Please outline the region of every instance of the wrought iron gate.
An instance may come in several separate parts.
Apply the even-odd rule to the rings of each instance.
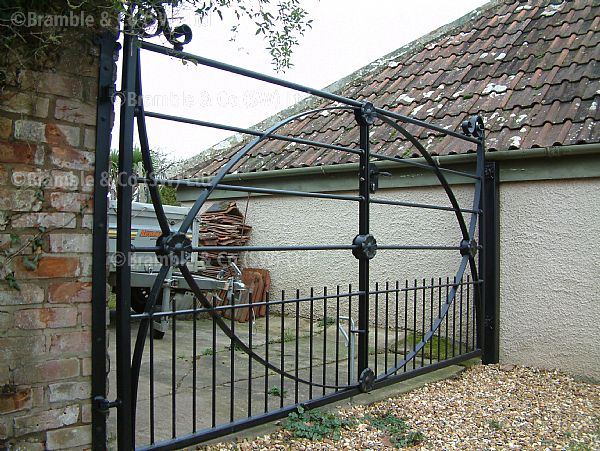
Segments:
[[[495,307],[495,280],[485,287],[480,274],[494,275],[496,233],[495,209],[487,219],[484,201],[495,207],[493,188],[498,176],[494,166],[485,164],[483,120],[475,116],[464,121],[461,134],[360,101],[317,90],[184,52],[177,42],[173,50],[126,34],[124,39],[119,141],[119,161],[118,212],[117,250],[124,259],[117,269],[116,353],[116,399],[108,402],[105,383],[103,307],[100,288],[94,293],[94,449],[106,448],[106,411],[116,408],[118,449],[178,449],[285,416],[299,406],[313,408],[484,354],[484,361],[497,361],[495,315],[483,313]],[[245,246],[243,252],[347,251],[349,265],[358,260],[358,282],[348,287],[276,294],[256,303],[215,305],[197,282],[188,266],[191,253],[230,251],[231,246],[200,246],[186,235],[199,211],[216,189],[251,193],[315,198],[358,203],[357,234],[352,243],[296,246]],[[296,114],[262,132],[145,110],[142,100],[142,73],[139,53],[143,51],[161,54],[292,89],[331,101],[332,105]],[[223,183],[223,178],[240,159],[264,140],[281,140],[358,155],[357,195],[335,194],[249,187]],[[146,117],[250,134],[255,137],[232,157],[209,181],[167,180],[155,178],[146,128]],[[462,240],[451,245],[433,245],[383,243],[370,233],[370,206],[376,204],[453,212]],[[436,250],[456,253],[457,270],[453,278],[372,283],[369,273],[370,260],[389,250]],[[388,161],[432,171],[450,202],[448,206],[383,199],[375,196],[378,171],[375,161]],[[357,148],[281,135],[277,132],[286,124],[314,113],[334,110],[353,115],[361,136]],[[474,148],[476,163],[474,173],[441,167],[404,124],[409,124],[457,139]],[[153,247],[132,248],[131,230],[132,181],[147,184],[162,233]],[[131,312],[131,259],[139,253],[155,254],[162,266],[149,293],[143,314]],[[172,231],[165,215],[158,190],[158,186],[196,186],[202,190],[180,228]],[[419,151],[421,160],[386,156],[371,149],[369,135],[376,122],[397,131]],[[156,306],[173,270],[179,272],[196,297],[193,309],[157,311]],[[167,316],[171,323],[166,342],[171,346],[169,362],[157,362],[153,320]],[[190,384],[184,397],[179,397],[178,350],[191,344]],[[473,200],[468,208],[461,207],[447,179],[448,173],[474,185]],[[106,242],[106,212],[99,211],[95,227],[95,267],[100,269]],[[251,321],[243,328],[223,312],[261,307],[266,311],[262,323]],[[132,150],[136,125],[146,174],[142,177],[132,177]],[[170,384],[158,383],[155,369],[160,365],[165,372],[170,368]],[[97,190],[98,207],[107,207],[101,190]],[[217,411],[223,397],[227,397],[229,406]],[[193,318],[182,330],[182,315]],[[202,329],[200,317],[209,323],[208,329]],[[142,366],[147,378],[140,387]],[[147,424],[140,424],[141,408]],[[208,345],[204,350],[199,345],[201,339]],[[220,377],[230,378],[220,385]],[[140,390],[147,394],[140,401]]]

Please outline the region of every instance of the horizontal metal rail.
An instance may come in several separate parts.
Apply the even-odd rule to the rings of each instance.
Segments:
[[[377,198],[370,197],[370,203],[388,205],[410,207],[428,209],[441,210],[455,212],[457,211],[469,213],[480,213],[480,211],[470,209],[466,209],[460,208],[458,210],[452,207],[434,205],[401,201],[397,201]]]
[[[474,281],[462,282],[442,284],[434,284],[411,286],[407,288],[393,288],[389,289],[373,290],[368,291],[369,295],[390,293],[413,292],[418,292],[424,290],[439,288],[455,287],[460,286],[473,285],[478,285],[483,283],[483,279],[478,279],[480,280]]]
[[[375,153],[371,153],[371,157],[377,158],[381,160],[389,161],[425,169],[433,170],[435,168],[433,166],[426,164],[417,162],[407,158],[393,157],[381,154]],[[446,168],[439,166],[435,166],[439,171],[464,177],[479,180],[481,177],[471,173]]]
[[[286,417],[292,412],[296,411],[298,404],[306,409],[312,409],[320,407],[360,394],[359,388],[350,388],[332,393],[325,396],[294,405],[287,406],[270,412],[239,420],[173,439],[137,448],[139,451],[162,450],[175,450],[187,446],[195,445],[200,442],[211,440],[255,426]],[[443,368],[466,361],[481,355],[481,350],[476,350],[471,352],[403,373],[388,377],[374,382],[374,389],[386,386]]]
[[[482,356],[482,350],[476,348],[476,350],[440,361],[418,368],[412,370],[405,373],[401,373],[379,378],[374,381],[374,388],[380,388],[424,374],[449,366],[458,364],[465,361]]]
[[[211,122],[176,116],[153,112],[146,111],[144,116],[167,120],[218,129],[256,136],[262,136],[263,132],[250,129],[232,126]],[[271,139],[284,141],[324,148],[348,152],[354,154],[360,154],[361,150],[357,148],[352,148],[300,138],[278,134],[272,134],[267,137]],[[347,107],[332,107],[329,109],[347,109]]]
[[[228,72],[287,88],[312,95],[345,105],[356,107],[361,107],[363,102],[351,99],[321,90],[312,88],[278,78],[228,64],[183,51],[172,49],[145,41],[141,41],[140,45],[142,49],[196,63],[201,65]],[[481,140],[471,137],[433,125],[427,122],[412,118],[380,108],[375,108],[375,111],[379,114],[387,117],[416,125],[470,142],[478,144]]]
[[[315,251],[338,250],[351,250],[357,248],[357,245],[314,245],[312,246],[197,246],[191,247],[191,252],[260,252],[283,251]],[[161,250],[161,248],[157,246],[139,247],[131,246],[131,252],[141,253],[152,252],[156,252]]]
[[[262,188],[236,185],[217,184],[215,189],[218,190],[243,192],[261,194],[275,194],[302,197],[354,201],[362,201],[362,196],[341,195],[322,193],[277,189]],[[135,180],[139,183],[155,183],[159,185],[174,187],[182,186],[189,187],[207,188],[211,186],[209,182],[198,182],[190,180],[151,179],[144,177],[136,177]]]
[[[172,450],[176,450],[210,440],[255,426],[261,425],[275,420],[287,417],[289,414],[296,411],[299,405],[308,410],[320,407],[360,394],[362,392],[355,386],[357,385],[321,397],[297,404],[290,405],[270,412],[257,415],[210,428],[194,433],[158,443],[136,448],[139,451],[162,450],[160,451]]]
[[[350,250],[357,249],[359,245],[314,245],[310,246],[193,246],[190,252],[267,252],[290,251],[315,251],[338,250]],[[377,245],[377,250],[460,250],[461,246],[427,245]],[[131,252],[140,253],[145,253],[156,252],[161,250],[159,246],[139,247],[131,246]]]
[[[133,314],[129,317],[133,320],[135,319],[156,318],[167,316],[173,316],[224,310],[247,308],[254,308],[262,306],[271,306],[284,305],[299,302],[310,302],[320,300],[327,300],[348,297],[354,297],[365,293],[362,291],[356,291],[354,292],[316,296],[300,298],[281,299],[277,300],[260,301],[249,303],[229,304],[217,306],[210,308],[201,308],[170,311],[154,312]]]
[[[315,245],[311,246],[204,246],[192,247],[192,252],[209,252],[213,251],[230,252],[243,252],[247,251],[251,252],[290,251],[315,251],[338,250],[352,250],[358,247],[357,245]]]
[[[412,246],[406,245],[377,245],[377,250],[461,250],[460,246],[454,246],[432,245],[416,245]]]

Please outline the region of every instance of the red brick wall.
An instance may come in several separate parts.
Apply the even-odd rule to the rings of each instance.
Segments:
[[[87,447],[91,443],[90,411],[91,369],[91,234],[97,75],[97,57],[92,49],[77,48],[71,41],[53,70],[8,73],[9,83],[0,96],[0,266],[3,270],[0,292],[0,449],[11,446],[27,450]],[[5,272],[13,272],[21,291],[10,288],[4,278]],[[37,252],[41,254],[36,269],[28,268],[23,259],[24,254],[31,260]],[[41,247],[35,252],[28,243],[36,236]],[[8,257],[24,245],[24,250],[12,258]]]

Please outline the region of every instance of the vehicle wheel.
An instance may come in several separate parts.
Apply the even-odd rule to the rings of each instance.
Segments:
[[[143,313],[145,309],[145,306],[149,296],[150,289],[145,287],[136,287],[131,289],[131,306],[132,310],[136,313]],[[157,305],[160,305],[162,302],[162,289],[158,296]]]

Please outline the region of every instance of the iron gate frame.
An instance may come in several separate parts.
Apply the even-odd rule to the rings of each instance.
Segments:
[[[370,103],[343,97],[184,52],[179,44],[172,49],[142,40],[134,34],[125,33],[123,43],[123,73],[121,91],[114,93],[113,76],[115,37],[105,34],[100,41],[100,68],[97,116],[93,258],[93,342],[92,349],[93,449],[106,449],[106,415],[109,409],[116,408],[118,417],[118,449],[134,449],[135,405],[140,361],[146,335],[155,315],[152,311],[161,285],[171,265],[178,267],[200,301],[203,297],[185,264],[186,253],[213,250],[228,250],[227,246],[191,246],[189,242],[167,243],[181,235],[172,233],[166,221],[157,186],[196,186],[204,189],[177,234],[185,233],[204,202],[215,189],[354,201],[359,203],[358,234],[351,245],[244,247],[243,251],[332,250],[350,250],[359,261],[359,288],[356,294],[359,300],[358,335],[358,381],[332,394],[300,403],[304,408],[314,408],[479,356],[486,363],[496,363],[498,359],[499,240],[498,201],[499,172],[497,162],[485,162],[485,136],[482,118],[473,117],[463,122],[463,134],[374,106]],[[369,367],[368,343],[370,282],[369,263],[376,251],[388,249],[401,250],[434,249],[459,251],[462,257],[457,274],[460,281],[468,264],[473,276],[477,324],[477,350],[404,373],[397,373],[402,364],[378,378]],[[348,109],[354,112],[360,135],[358,149],[277,134],[280,126],[311,112],[304,112],[282,121],[263,132],[192,119],[145,111],[142,104],[140,50],[162,54],[302,92],[343,105],[324,109]],[[275,139],[359,154],[359,196],[354,196],[237,186],[220,183],[230,168],[257,144],[266,139]],[[119,173],[131,181],[134,126],[137,122],[146,177],[134,177],[136,183],[147,183],[163,234],[156,247],[132,249],[130,238],[132,183],[119,183],[117,193],[118,210],[117,251],[126,257],[125,263],[117,268],[117,400],[106,400],[106,286],[107,186],[106,182],[111,129],[110,121],[115,93],[125,99],[136,98],[135,105],[128,101],[121,102],[119,143]],[[257,136],[252,142],[236,153],[208,183],[154,178],[145,121],[147,117],[210,127]],[[455,211],[463,239],[458,246],[405,246],[377,244],[370,232],[370,205],[376,203]],[[370,158],[434,170],[453,207],[447,207],[371,198],[371,179],[377,176]],[[440,167],[416,138],[397,122],[411,124],[477,145],[476,170],[474,174]],[[133,252],[152,252],[171,261],[161,268],[144,314],[131,315],[131,271],[128,262]],[[368,132],[377,118],[400,133],[418,149],[427,164],[371,152]],[[194,444],[283,417],[296,408],[296,404],[281,409],[139,449],[173,449]],[[444,173],[463,176],[476,181],[473,209],[460,208]],[[455,298],[458,286],[455,280],[435,325],[403,360],[405,365],[421,351],[443,320]],[[141,321],[132,361],[130,341],[132,319]],[[244,350],[252,359],[257,356],[238,339]],[[471,215],[469,228],[464,220],[463,212]],[[479,223],[479,244],[473,237]],[[183,257],[183,266],[173,261],[174,257]],[[475,254],[479,250],[479,263],[475,263]],[[218,324],[227,335],[226,324]]]

